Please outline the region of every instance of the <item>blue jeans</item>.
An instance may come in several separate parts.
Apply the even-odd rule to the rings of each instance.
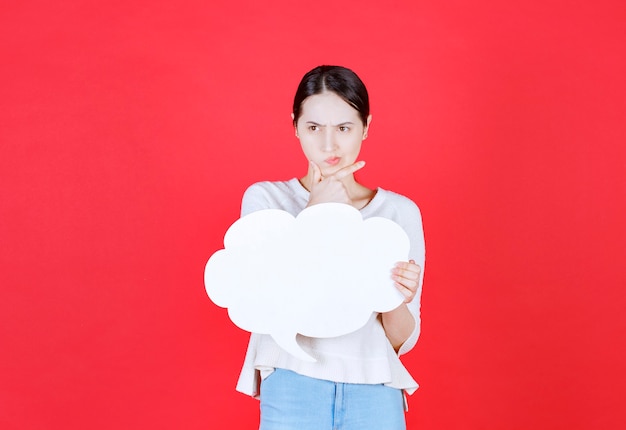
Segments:
[[[259,430],[406,430],[402,391],[379,384],[357,384],[339,383],[307,377],[285,369],[277,369],[262,381],[260,395],[261,421]]]

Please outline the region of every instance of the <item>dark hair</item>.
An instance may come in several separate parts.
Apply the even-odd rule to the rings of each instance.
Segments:
[[[369,99],[366,87],[358,76],[351,70],[341,66],[335,66],[323,65],[315,68],[305,74],[300,83],[296,92],[293,106],[294,126],[301,115],[301,105],[307,97],[325,92],[334,92],[351,106],[358,111],[363,124],[366,125],[369,114]]]

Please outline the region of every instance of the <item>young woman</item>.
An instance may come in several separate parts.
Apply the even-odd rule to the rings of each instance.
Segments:
[[[403,392],[412,393],[418,386],[397,357],[413,348],[420,333],[420,302],[423,264],[425,255],[421,216],[418,207],[408,198],[381,188],[369,189],[355,180],[354,173],[366,164],[357,160],[363,140],[367,138],[371,122],[368,93],[360,78],[349,69],[337,66],[320,66],[306,73],[295,94],[292,117],[296,136],[309,163],[306,175],[283,182],[263,182],[252,185],[243,195],[242,216],[261,209],[276,208],[284,210],[295,216],[307,206],[327,202],[338,202],[351,205],[360,210],[363,218],[382,216],[399,224],[408,234],[411,244],[409,261],[399,262],[389,271],[396,287],[405,297],[404,303],[390,312],[372,315],[366,326],[348,335],[321,339],[298,336],[299,345],[318,361],[313,363],[301,361],[281,349],[269,335],[252,334],[237,389],[242,392],[261,399],[261,430],[323,430],[327,429],[392,430],[405,428]]]

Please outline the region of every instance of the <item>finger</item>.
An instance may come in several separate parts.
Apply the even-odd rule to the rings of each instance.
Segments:
[[[418,278],[410,278],[399,275],[393,274],[392,278],[395,282],[412,291],[416,291],[417,290],[418,282]]]
[[[310,170],[312,170],[313,185],[319,183],[322,179],[322,177],[321,170],[317,164],[312,161],[310,161]]]
[[[332,175],[333,176],[337,179],[341,179],[346,177],[350,175],[359,170],[365,166],[365,161],[359,161],[351,165],[345,167],[341,169]]]
[[[415,292],[405,287],[401,284],[398,283],[394,283],[395,287],[403,294],[405,298],[404,302],[407,303],[411,302],[415,296]]]
[[[402,268],[400,269],[415,270],[419,271],[421,270],[420,266],[416,264],[414,260],[409,260],[411,261],[400,261],[396,262],[395,267]]]
[[[406,270],[421,272],[421,267],[414,262],[414,260],[410,260],[409,262],[403,261],[396,262],[395,267]]]
[[[418,280],[420,276],[420,272],[418,269],[417,271],[411,270],[401,270],[396,272],[396,274],[406,279],[413,280]]]
[[[421,272],[421,268],[414,263],[406,262],[397,262],[392,271],[392,273],[411,279],[418,279]]]

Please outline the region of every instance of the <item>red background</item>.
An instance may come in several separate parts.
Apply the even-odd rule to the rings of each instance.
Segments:
[[[206,296],[202,280],[204,263],[221,245],[225,229],[237,218],[242,191],[253,181],[287,179],[304,173],[306,167],[288,117],[296,85],[303,73],[322,62],[352,67],[369,86],[374,120],[361,157],[369,163],[359,176],[365,184],[394,190],[412,197],[422,209],[427,243],[422,339],[404,361],[422,387],[410,398],[409,429],[626,429],[625,384],[626,188],[626,2],[613,0],[499,2],[494,0],[353,2],[115,1],[103,2],[5,2],[0,8],[0,426],[4,429],[163,429],[256,428],[258,402],[233,391],[248,339]]]

